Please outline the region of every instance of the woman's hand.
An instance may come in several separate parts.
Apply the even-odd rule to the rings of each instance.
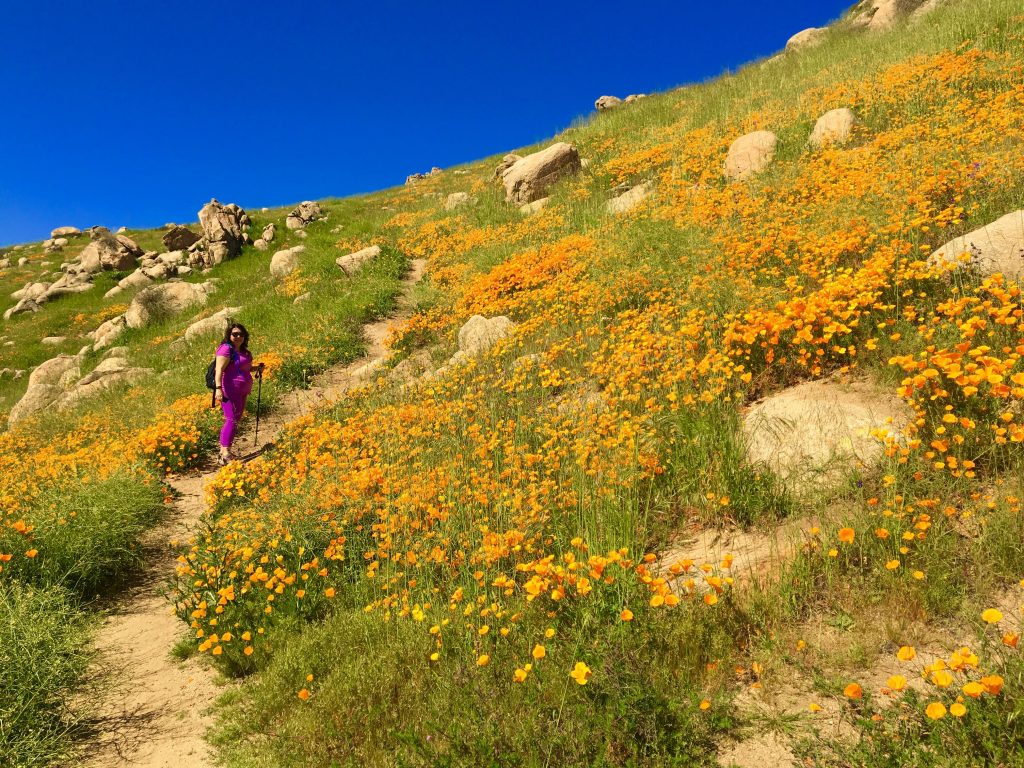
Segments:
[[[223,402],[224,398],[223,391],[222,387],[219,386],[214,389],[214,395],[215,399],[218,403]]]

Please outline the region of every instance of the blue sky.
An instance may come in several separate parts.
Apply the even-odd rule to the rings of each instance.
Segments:
[[[853,0],[614,2],[391,2],[220,3],[204,2],[56,2],[3,0],[0,38],[0,245],[44,238],[55,225],[153,227],[168,221],[194,221],[199,207],[211,197],[253,208],[374,190],[402,183],[407,174],[469,161],[541,140],[590,112],[598,95],[657,91],[705,79],[782,48],[791,33],[835,19]]]

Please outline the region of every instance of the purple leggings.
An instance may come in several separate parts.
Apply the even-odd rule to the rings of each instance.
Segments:
[[[225,419],[220,435],[220,445],[224,447],[230,447],[236,434],[238,422],[244,412],[248,393],[225,392],[222,407]]]

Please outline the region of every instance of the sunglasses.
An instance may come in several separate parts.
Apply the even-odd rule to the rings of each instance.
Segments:
[[[235,337],[241,337],[245,334],[238,332],[232,331],[234,332],[231,332],[230,336]]]

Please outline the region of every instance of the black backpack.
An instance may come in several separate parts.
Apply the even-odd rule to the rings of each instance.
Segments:
[[[216,364],[216,355],[210,363],[206,371],[205,379],[206,387],[211,390],[215,390],[216,388],[215,378]],[[237,353],[233,348],[231,351],[231,358],[233,362],[237,360]]]

